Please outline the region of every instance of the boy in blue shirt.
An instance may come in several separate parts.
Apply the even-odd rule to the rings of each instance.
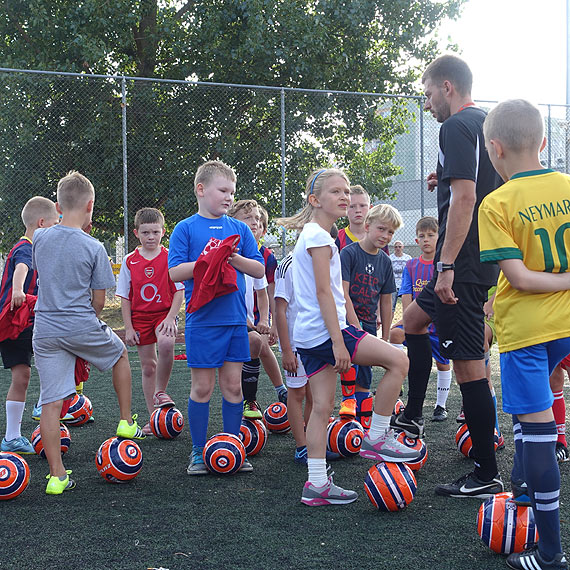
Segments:
[[[211,253],[227,238],[236,235],[239,239],[227,261],[236,271],[237,290],[214,298],[193,312],[187,313],[185,334],[188,365],[191,369],[191,388],[188,406],[189,425],[193,444],[187,474],[192,475],[203,475],[208,473],[202,458],[203,448],[206,442],[209,414],[209,404],[215,383],[217,368],[220,388],[223,397],[222,406],[224,432],[239,434],[243,409],[241,379],[242,363],[250,361],[249,343],[246,320],[245,289],[245,273],[257,279],[265,275],[265,267],[254,236],[247,224],[225,216],[234,199],[236,179],[234,170],[220,161],[209,161],[199,167],[195,176],[194,189],[198,202],[198,213],[178,223],[171,236],[169,247],[169,272],[173,281],[184,281],[186,302],[189,306],[195,284],[194,271],[196,261],[202,253]],[[247,460],[241,471],[252,471],[251,465]]]

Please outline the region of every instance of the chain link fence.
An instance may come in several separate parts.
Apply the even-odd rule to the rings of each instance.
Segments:
[[[90,177],[96,189],[94,235],[104,242],[113,261],[119,263],[126,252],[136,246],[131,226],[135,212],[145,205],[163,210],[169,233],[177,222],[198,210],[193,188],[194,170],[206,159],[220,159],[233,166],[238,175],[237,198],[256,198],[270,212],[270,218],[294,213],[302,204],[305,181],[311,170],[324,164],[346,168],[352,183],[362,184],[371,194],[374,202],[391,202],[402,214],[405,224],[393,237],[404,242],[406,252],[416,256],[415,223],[423,215],[436,215],[436,195],[426,191],[425,178],[437,165],[439,123],[422,110],[422,97],[397,97],[378,94],[338,92],[87,75],[0,69],[0,93],[3,101],[0,116],[0,202],[3,222],[0,231],[0,255],[5,255],[23,230],[19,212],[28,198],[39,194],[55,200],[56,182],[69,170],[76,169]],[[569,107],[543,104],[548,144],[541,157],[545,166],[569,173]],[[280,258],[288,243],[273,224],[266,239],[275,247]],[[492,108],[493,102],[479,102],[482,107]]]

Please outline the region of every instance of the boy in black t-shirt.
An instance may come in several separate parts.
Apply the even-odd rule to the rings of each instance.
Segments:
[[[379,205],[370,209],[365,219],[365,237],[358,242],[352,243],[343,248],[340,253],[342,268],[342,275],[348,323],[376,336],[380,323],[382,328],[382,339],[388,341],[392,318],[391,296],[396,289],[392,264],[389,257],[381,249],[389,243],[397,229],[402,226],[402,219],[398,211],[390,205]],[[351,381],[345,374],[342,379],[343,393],[344,397],[339,414],[345,418],[356,417],[367,429],[370,425],[373,403],[373,398],[369,391],[371,385],[372,371],[370,367],[359,366]]]

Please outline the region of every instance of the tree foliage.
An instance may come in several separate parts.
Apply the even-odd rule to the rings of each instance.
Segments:
[[[122,232],[123,200],[122,193],[121,80],[88,77],[97,74],[300,88],[411,95],[418,72],[437,51],[433,32],[443,18],[455,18],[464,0],[214,0],[203,2],[101,0],[5,0],[0,22],[2,66],[7,67],[84,73],[81,78],[0,73],[3,109],[0,115],[1,200],[6,222],[2,230],[0,249],[5,251],[20,231],[19,212],[25,200],[36,193],[53,197],[57,179],[73,167],[87,174],[97,187],[96,230],[99,237],[110,239]],[[406,106],[379,98],[350,95],[153,82],[127,79],[127,113],[129,216],[142,206],[160,206],[172,224],[196,210],[192,174],[203,159],[220,158],[237,169],[239,197],[254,196],[274,214],[281,212],[281,96],[285,97],[286,207],[289,214],[300,206],[305,178],[313,167],[331,163],[346,168],[355,183],[361,183],[379,197],[389,194],[389,180],[398,170],[392,163],[394,136],[405,129]],[[378,141],[371,150],[369,141]]]

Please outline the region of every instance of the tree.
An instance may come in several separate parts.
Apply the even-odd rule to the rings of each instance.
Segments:
[[[2,206],[6,213],[0,250],[5,251],[20,230],[19,212],[25,200],[34,194],[53,195],[57,178],[74,167],[91,177],[97,190],[95,227],[98,237],[110,239],[122,232],[121,81],[91,78],[89,74],[106,74],[332,90],[412,94],[418,71],[438,49],[433,33],[441,19],[456,17],[464,0],[211,0],[207,2],[183,2],[150,0],[101,2],[97,0],[4,0],[5,10],[0,19],[2,63],[7,67],[84,73],[81,78],[0,74],[0,85],[4,103],[0,121],[2,168],[0,180]],[[141,206],[160,206],[172,224],[195,211],[192,174],[203,159],[221,158],[238,171],[238,195],[258,198],[274,215],[280,213],[281,165],[280,142],[281,96],[285,96],[287,212],[292,213],[301,203],[305,179],[312,168],[333,163],[347,169],[355,183],[362,183],[380,197],[389,193],[389,180],[398,170],[391,164],[394,136],[405,129],[405,104],[369,97],[172,83],[151,82],[140,80],[127,80],[129,217]],[[380,141],[375,151],[365,150],[366,141]]]

